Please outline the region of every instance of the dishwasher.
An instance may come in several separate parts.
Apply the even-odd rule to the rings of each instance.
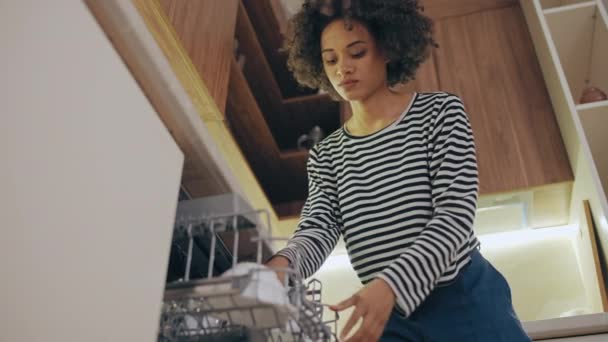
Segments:
[[[272,255],[272,242],[285,239],[272,238],[271,222],[268,210],[253,210],[238,194],[227,194],[191,199],[185,194],[180,193],[174,228],[167,278],[162,307],[158,337],[158,342],[189,341],[286,341],[336,341],[338,313],[332,311],[333,317],[327,319],[323,318],[326,305],[321,302],[322,284],[318,279],[303,279],[297,271],[298,260],[293,261],[295,266],[283,269],[273,269],[265,266],[261,263]],[[276,270],[285,272],[286,276],[283,284],[275,274]]]

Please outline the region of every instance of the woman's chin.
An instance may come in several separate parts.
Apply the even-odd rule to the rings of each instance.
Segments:
[[[360,91],[358,89],[356,90],[353,89],[352,91],[343,91],[339,92],[340,96],[346,101],[358,101],[365,98],[364,94]]]

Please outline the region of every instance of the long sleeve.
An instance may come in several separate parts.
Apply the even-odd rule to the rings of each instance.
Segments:
[[[293,236],[289,240],[286,247],[281,250],[276,254],[286,257],[299,271],[303,278],[307,278],[315,273],[333,250],[341,234],[337,217],[339,210],[337,202],[336,188],[328,182],[329,172],[321,167],[316,149],[318,145],[310,151],[307,163],[308,185],[308,196],[302,211],[300,219]]]
[[[468,251],[477,206],[478,188],[478,174],[474,139],[469,120],[461,101],[456,95],[449,95],[443,103],[437,115],[430,139],[429,165],[431,180],[433,213],[431,218],[415,241],[396,259],[376,276],[388,282],[396,296],[397,304],[404,312],[407,317],[419,306],[435,287],[439,281]]]

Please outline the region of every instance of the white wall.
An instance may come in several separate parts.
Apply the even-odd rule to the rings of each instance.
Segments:
[[[580,269],[576,253],[576,242],[579,235],[578,225],[526,230],[480,236],[482,247],[482,253],[505,277],[509,282],[512,292],[513,304],[516,312],[522,321],[532,321],[593,312],[585,287],[584,278]]]
[[[154,341],[156,336],[183,156],[121,60],[82,2],[65,0],[53,1],[20,0],[0,2],[0,181],[0,268],[2,275],[0,286],[0,341]]]

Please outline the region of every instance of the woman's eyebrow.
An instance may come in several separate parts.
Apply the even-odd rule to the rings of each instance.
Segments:
[[[348,48],[356,44],[357,44],[361,43],[366,44],[366,42],[361,40],[357,40],[357,41],[352,42],[347,45],[346,47]],[[335,49],[329,48],[322,50],[322,53],[332,51]]]

